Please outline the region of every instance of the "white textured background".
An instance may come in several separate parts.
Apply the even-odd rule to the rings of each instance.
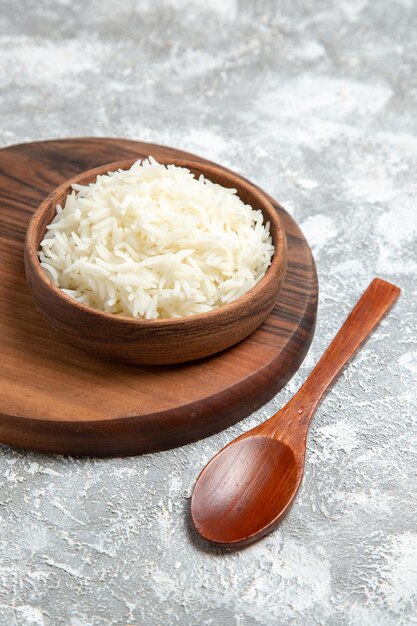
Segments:
[[[0,145],[50,138],[90,135],[124,137],[161,143],[189,150],[233,168],[265,188],[286,206],[303,228],[315,253],[321,286],[318,325],[312,348],[300,371],[272,403],[237,426],[201,442],[172,451],[129,459],[79,460],[0,449],[0,622],[6,626],[97,626],[137,624],[148,626],[362,625],[383,626],[417,624],[417,399],[416,395],[417,153],[417,6],[414,0],[312,0],[264,0],[30,1],[0,0]],[[203,464],[228,440],[271,414],[297,389],[359,295],[375,274],[403,287],[401,300],[338,382],[321,407],[312,425],[304,485],[291,513],[275,533],[242,552],[225,553],[202,546],[189,531],[186,514],[192,485]]]

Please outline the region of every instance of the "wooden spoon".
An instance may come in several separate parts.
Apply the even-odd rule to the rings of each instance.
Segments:
[[[318,363],[297,393],[279,412],[265,422],[242,435],[224,447],[206,466],[201,473],[194,488],[191,501],[191,516],[197,532],[206,540],[225,546],[239,546],[253,542],[271,531],[289,510],[300,485],[304,469],[307,433],[314,412],[322,396],[347,362],[397,299],[400,293],[399,288],[377,277],[371,282]]]

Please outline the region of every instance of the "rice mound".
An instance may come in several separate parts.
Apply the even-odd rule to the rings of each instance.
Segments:
[[[150,157],[143,161],[138,160],[129,170],[120,170],[99,176],[89,185],[74,185],[63,206],[57,205],[57,214],[49,225],[38,254],[41,266],[50,278],[62,291],[85,305],[113,314],[145,319],[175,318],[208,312],[236,299],[252,288],[264,275],[271,262],[274,251],[268,223],[263,224],[263,213],[242,202],[234,189],[226,188],[201,176],[197,179],[188,169],[171,165],[165,166]]]

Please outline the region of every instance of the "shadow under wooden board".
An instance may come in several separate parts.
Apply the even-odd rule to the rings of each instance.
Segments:
[[[34,306],[26,284],[23,259],[23,248],[26,228],[32,214],[42,200],[54,187],[78,173],[103,163],[144,156],[176,156],[204,161],[193,155],[166,147],[126,140],[99,138],[81,138],[23,144],[0,149],[0,443],[40,451],[76,455],[127,455],[161,450],[197,440],[225,428],[247,416],[274,396],[297,370],[309,347],[314,331],[317,305],[318,285],[314,262],[309,246],[295,222],[277,202],[273,202],[283,221],[288,241],[288,268],[284,285],[277,303],[267,321],[247,339],[227,351],[206,359],[183,365],[151,367],[128,366],[96,358],[68,345],[63,338],[50,327]]]

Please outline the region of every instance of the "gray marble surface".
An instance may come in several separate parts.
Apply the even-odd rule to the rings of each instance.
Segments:
[[[288,208],[309,238],[317,262],[321,289],[317,331],[310,351],[298,374],[271,403],[235,427],[198,443],[170,451],[136,458],[104,460],[62,458],[0,448],[0,623],[6,626],[97,626],[137,624],[148,626],[362,625],[383,626],[417,624],[417,345],[416,341],[417,193],[417,4],[412,0],[312,0],[210,0],[30,1],[0,0],[0,146],[40,139],[88,135],[125,137],[167,144],[195,152],[229,166],[263,186]],[[401,300],[340,379],[318,411],[309,436],[306,475],[296,505],[278,530],[257,544],[235,553],[206,548],[190,534],[186,514],[193,482],[202,465],[227,441],[270,415],[297,389],[367,283],[377,274],[403,288]]]

